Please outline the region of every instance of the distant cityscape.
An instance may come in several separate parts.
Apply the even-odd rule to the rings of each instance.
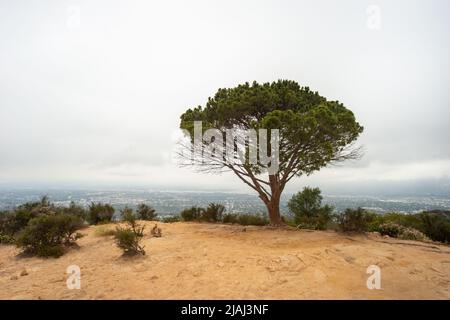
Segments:
[[[204,207],[213,202],[224,204],[228,213],[264,213],[266,209],[260,199],[254,194],[219,192],[167,191],[160,191],[140,189],[132,190],[80,190],[42,189],[16,189],[18,190],[0,191],[0,210],[11,209],[23,203],[37,200],[44,195],[48,195],[53,202],[59,205],[69,205],[71,201],[86,207],[92,202],[110,203],[118,210],[126,206],[134,208],[141,203],[147,203],[154,207],[159,215],[170,215],[177,214],[185,208],[193,206],[200,206]],[[450,210],[450,196],[422,196],[400,197],[339,195],[329,195],[325,194],[323,203],[332,205],[338,213],[348,208],[362,207],[378,212],[406,212],[410,213],[436,209],[445,210]],[[286,205],[291,195],[287,194],[282,197],[281,210],[284,214],[289,213]]]

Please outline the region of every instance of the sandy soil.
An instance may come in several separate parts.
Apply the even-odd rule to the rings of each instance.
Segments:
[[[94,226],[81,231],[87,236],[78,241],[79,245],[57,260],[16,256],[20,252],[13,246],[0,245],[0,299],[330,299],[450,299],[450,246],[387,239],[373,234],[350,236],[332,232],[284,230],[261,227],[247,227],[215,224],[183,223],[162,224],[163,238],[145,237],[144,242],[147,256],[125,259],[114,243],[112,236],[96,236]],[[81,290],[68,290],[66,283],[67,277],[66,268],[70,265],[78,265],[81,270]],[[381,290],[369,290],[365,284],[369,276],[365,271],[370,264],[381,267]],[[154,223],[147,222],[147,233]]]

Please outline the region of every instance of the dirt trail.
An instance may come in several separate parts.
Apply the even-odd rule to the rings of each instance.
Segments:
[[[147,253],[145,257],[123,258],[112,237],[100,237],[95,235],[95,227],[90,227],[82,231],[86,236],[78,241],[80,248],[72,249],[59,259],[24,258],[16,256],[19,251],[13,246],[0,246],[0,299],[7,299],[450,299],[450,246],[387,239],[374,235],[347,236],[332,232],[283,230],[258,227],[245,227],[226,225],[187,223],[160,224],[163,234],[161,238],[146,236],[143,242]],[[368,290],[366,284],[367,277],[366,270],[369,265],[378,265],[381,269],[381,290]],[[81,290],[69,290],[66,285],[67,275],[66,270],[69,265],[78,265],[81,270]],[[147,234],[154,223],[147,222]],[[26,275],[19,275],[25,270]]]

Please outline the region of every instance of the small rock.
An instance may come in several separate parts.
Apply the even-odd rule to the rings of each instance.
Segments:
[[[349,263],[353,263],[355,260],[355,258],[351,256],[346,256],[345,255],[344,260]]]
[[[14,275],[10,277],[10,280],[18,280],[18,276],[16,275]]]
[[[25,270],[23,270],[20,274],[20,276],[27,276],[28,274],[29,273]]]
[[[275,272],[276,270],[277,269],[273,266],[266,266],[266,269],[270,272]]]
[[[199,271],[195,271],[193,274],[194,277],[198,277],[201,276],[201,272]]]
[[[155,280],[159,278],[159,277],[155,275],[151,277],[150,280]]]
[[[224,263],[223,262],[219,262],[217,265],[218,267],[223,268],[224,267]]]

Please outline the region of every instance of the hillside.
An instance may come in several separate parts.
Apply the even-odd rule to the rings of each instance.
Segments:
[[[18,256],[19,251],[13,246],[0,245],[0,299],[270,299],[450,299],[450,246],[384,238],[374,234],[349,236],[333,232],[284,230],[261,227],[248,227],[214,224],[185,223],[159,224],[163,232],[163,238],[145,237],[143,242],[148,255],[142,257],[128,258],[121,257],[121,251],[115,245],[112,236],[98,236],[95,230],[100,226],[92,226],[81,231],[86,235],[78,241],[79,247],[73,249],[58,259],[47,259]],[[70,265],[78,265],[81,269],[81,290],[68,290],[66,284],[66,268]],[[369,290],[366,286],[368,265],[378,265],[381,269],[381,290]],[[154,223],[147,222],[147,233]]]

